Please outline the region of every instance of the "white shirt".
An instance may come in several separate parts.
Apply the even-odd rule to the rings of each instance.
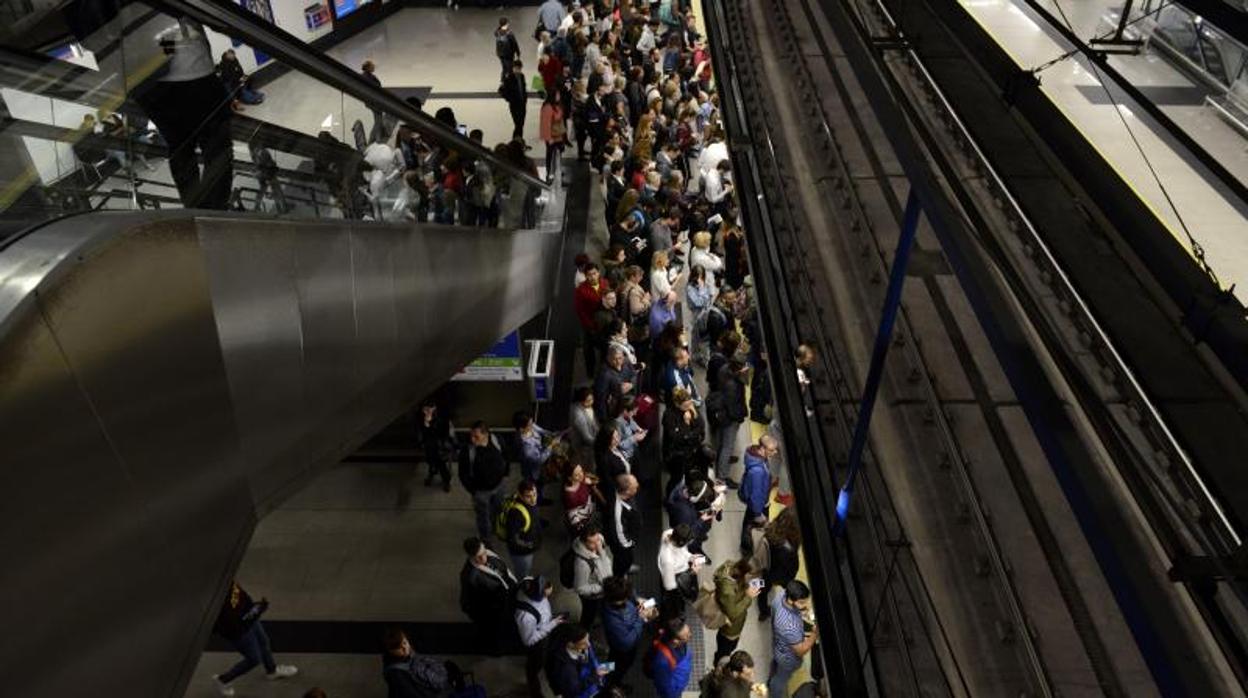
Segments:
[[[698,162],[699,169],[703,174],[707,174],[712,170],[723,160],[730,159],[728,148],[726,143],[722,141],[715,141],[705,146],[699,157]]]
[[[651,271],[650,284],[651,294],[654,299],[660,299],[666,296],[672,289],[667,270],[665,269],[655,269]]]
[[[727,196],[727,190],[721,173],[716,167],[705,174],[703,195],[706,200],[712,204],[719,203]]]
[[[522,643],[527,647],[532,647],[546,637],[558,624],[554,619],[550,602],[545,596],[539,601],[534,601],[522,592],[517,599],[530,605],[538,612],[539,618],[535,618],[532,614],[518,608],[514,613],[514,616]]]
[[[676,575],[690,568],[689,564],[692,558],[692,554],[685,546],[678,547],[669,542],[672,534],[672,528],[663,532],[661,545],[658,557],[658,561],[663,587],[666,592],[677,589]]]

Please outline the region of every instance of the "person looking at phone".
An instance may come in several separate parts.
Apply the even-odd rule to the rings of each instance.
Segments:
[[[683,617],[674,617],[666,622],[653,642],[648,661],[656,691],[661,698],[678,698],[682,695],[692,673],[692,654],[689,650],[688,643],[692,632]]]
[[[609,670],[601,666],[590,643],[588,629],[578,624],[566,623],[556,628],[550,635],[550,649],[545,666],[547,679],[553,693],[560,698],[591,698],[601,691],[604,679]]]
[[[769,697],[783,698],[789,695],[787,688],[792,674],[801,666],[804,656],[810,652],[818,638],[817,628],[810,626],[808,631],[804,617],[811,608],[810,589],[799,580],[793,580],[774,596],[772,603],[773,657],[767,686]]]
[[[714,575],[715,589],[715,601],[728,620],[726,624],[718,629],[716,636],[716,651],[714,657],[715,665],[722,658],[727,657],[733,653],[738,645],[746,620],[749,608],[762,591],[763,583],[748,557],[740,560],[723,562],[716,570]]]
[[[555,629],[566,621],[566,616],[553,614],[549,598],[554,590],[551,582],[540,576],[523,578],[516,595],[514,616],[519,636],[526,650],[526,681],[529,694],[532,698],[540,698],[543,694],[540,675],[547,650],[547,639]]]
[[[603,628],[609,649],[609,659],[614,666],[606,681],[607,686],[624,686],[624,680],[636,660],[646,622],[654,619],[658,614],[657,604],[647,604],[636,597],[631,581],[627,576],[614,576],[604,580],[604,605],[602,614]]]

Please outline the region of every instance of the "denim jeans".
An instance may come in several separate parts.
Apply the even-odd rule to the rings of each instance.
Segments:
[[[483,540],[488,540],[493,532],[493,521],[501,508],[502,498],[500,493],[501,485],[493,490],[475,491],[471,493],[478,535]]]
[[[257,666],[263,664],[267,673],[273,673],[277,668],[271,652],[269,639],[260,621],[256,621],[242,636],[232,643],[243,658],[230,669],[218,677],[221,683],[227,684],[238,677],[250,671]]]
[[[788,692],[788,683],[792,675],[800,665],[792,667],[787,667],[780,664],[773,659],[771,663],[771,668],[767,684],[768,694],[768,698],[788,698],[790,694]]]
[[[522,554],[511,553],[510,556],[512,563],[512,570],[517,579],[521,580],[531,574],[533,563],[534,553]]]

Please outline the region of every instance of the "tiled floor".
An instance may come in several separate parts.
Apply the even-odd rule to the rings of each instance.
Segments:
[[[404,9],[387,20],[326,51],[326,55],[357,71],[365,60],[375,61],[377,78],[387,87],[431,87],[432,93],[424,108],[430,115],[442,107],[452,107],[460,124],[482,129],[487,146],[511,139],[512,123],[507,105],[496,93],[500,71],[492,37],[500,15],[495,9],[464,8],[456,12],[425,8]],[[317,134],[328,119],[334,136],[351,144],[351,126],[357,118],[371,127],[371,114],[361,103],[308,77],[291,72],[265,86],[266,102],[247,108],[247,115],[276,122],[311,135]],[[538,143],[538,114],[542,101],[531,97],[524,132],[526,143]],[[519,32],[518,39],[524,52],[525,74],[531,78],[536,68],[536,43]],[[535,14],[535,8],[517,8],[513,26],[529,26],[528,14]],[[461,95],[450,99],[439,98],[439,93]]]

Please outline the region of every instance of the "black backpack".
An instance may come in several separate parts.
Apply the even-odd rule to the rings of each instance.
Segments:
[[[498,33],[496,36],[496,55],[500,58],[507,58],[512,56],[510,37],[510,33]]]

